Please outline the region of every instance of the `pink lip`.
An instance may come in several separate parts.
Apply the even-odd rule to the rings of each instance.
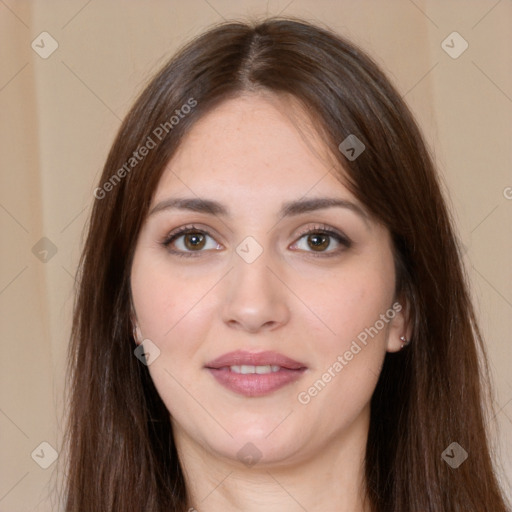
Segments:
[[[300,378],[307,368],[304,364],[278,353],[270,351],[255,353],[244,351],[235,351],[223,355],[206,364],[205,367],[219,383],[234,392],[250,397],[266,395]],[[243,374],[232,372],[229,367],[242,365],[261,366],[281,366],[280,371],[263,374]]]
[[[257,353],[239,350],[238,350],[223,355],[206,364],[205,367],[209,368],[218,369],[223,367],[239,365],[252,365],[256,366],[271,365],[281,366],[281,367],[294,370],[306,368],[306,365],[278,353],[271,351],[257,352]]]

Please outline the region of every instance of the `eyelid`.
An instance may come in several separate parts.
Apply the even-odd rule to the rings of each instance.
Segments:
[[[166,234],[162,243],[167,244],[171,242],[173,238],[186,233],[194,231],[200,232],[209,235],[207,236],[212,236],[210,228],[203,227],[198,224],[188,224],[183,226],[182,226],[172,230]]]
[[[198,251],[190,251],[172,250],[168,248],[171,243],[180,237],[193,232],[197,232],[205,235],[215,240],[215,238],[212,234],[210,228],[206,228],[196,224],[189,224],[175,229],[168,233],[161,242],[162,245],[167,248],[170,253],[180,256],[198,256],[202,253],[207,251],[202,250]]]
[[[327,234],[339,238],[348,245],[352,244],[352,240],[341,231],[326,224],[318,223],[313,226],[305,228],[299,232],[296,236],[298,239],[303,237],[304,235],[319,232]]]
[[[351,247],[353,243],[352,240],[341,231],[326,224],[316,224],[312,227],[305,228],[296,235],[296,241],[291,244],[296,245],[304,236],[317,233],[324,234],[334,239],[344,247],[332,250],[324,251],[303,251],[308,255],[315,257],[329,257],[338,255],[345,250]]]

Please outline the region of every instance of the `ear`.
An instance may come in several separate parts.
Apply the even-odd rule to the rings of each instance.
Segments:
[[[134,340],[137,345],[139,345],[142,343],[143,337],[139,326],[138,323],[135,311],[133,307],[133,302],[131,302],[131,306],[130,319],[132,328],[132,332]]]
[[[137,323],[133,323],[133,334],[134,340],[137,345],[139,345],[142,343],[143,339],[143,337],[140,329]]]
[[[412,334],[412,324],[410,315],[411,309],[408,300],[404,297],[395,301],[390,309],[395,312],[395,316],[391,319],[388,333],[387,346],[387,352],[397,352],[401,350],[403,342],[400,338],[403,337],[410,342]]]

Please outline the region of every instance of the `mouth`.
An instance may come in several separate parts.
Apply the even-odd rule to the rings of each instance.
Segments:
[[[264,352],[254,353],[243,351],[235,351],[223,355],[204,366],[219,383],[235,393],[250,397],[263,396],[271,393],[299,379],[307,369],[307,365],[275,352]]]

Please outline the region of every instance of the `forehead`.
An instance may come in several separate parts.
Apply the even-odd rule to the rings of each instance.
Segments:
[[[333,187],[346,195],[350,195],[338,178],[340,166],[333,158],[311,120],[293,97],[259,93],[250,93],[223,102],[199,119],[183,139],[177,151],[167,165],[155,194],[155,202],[171,194],[184,192],[195,193],[199,196],[224,195],[241,198],[260,193],[281,198],[285,195],[295,198],[303,196],[314,188],[320,192],[333,192]]]

